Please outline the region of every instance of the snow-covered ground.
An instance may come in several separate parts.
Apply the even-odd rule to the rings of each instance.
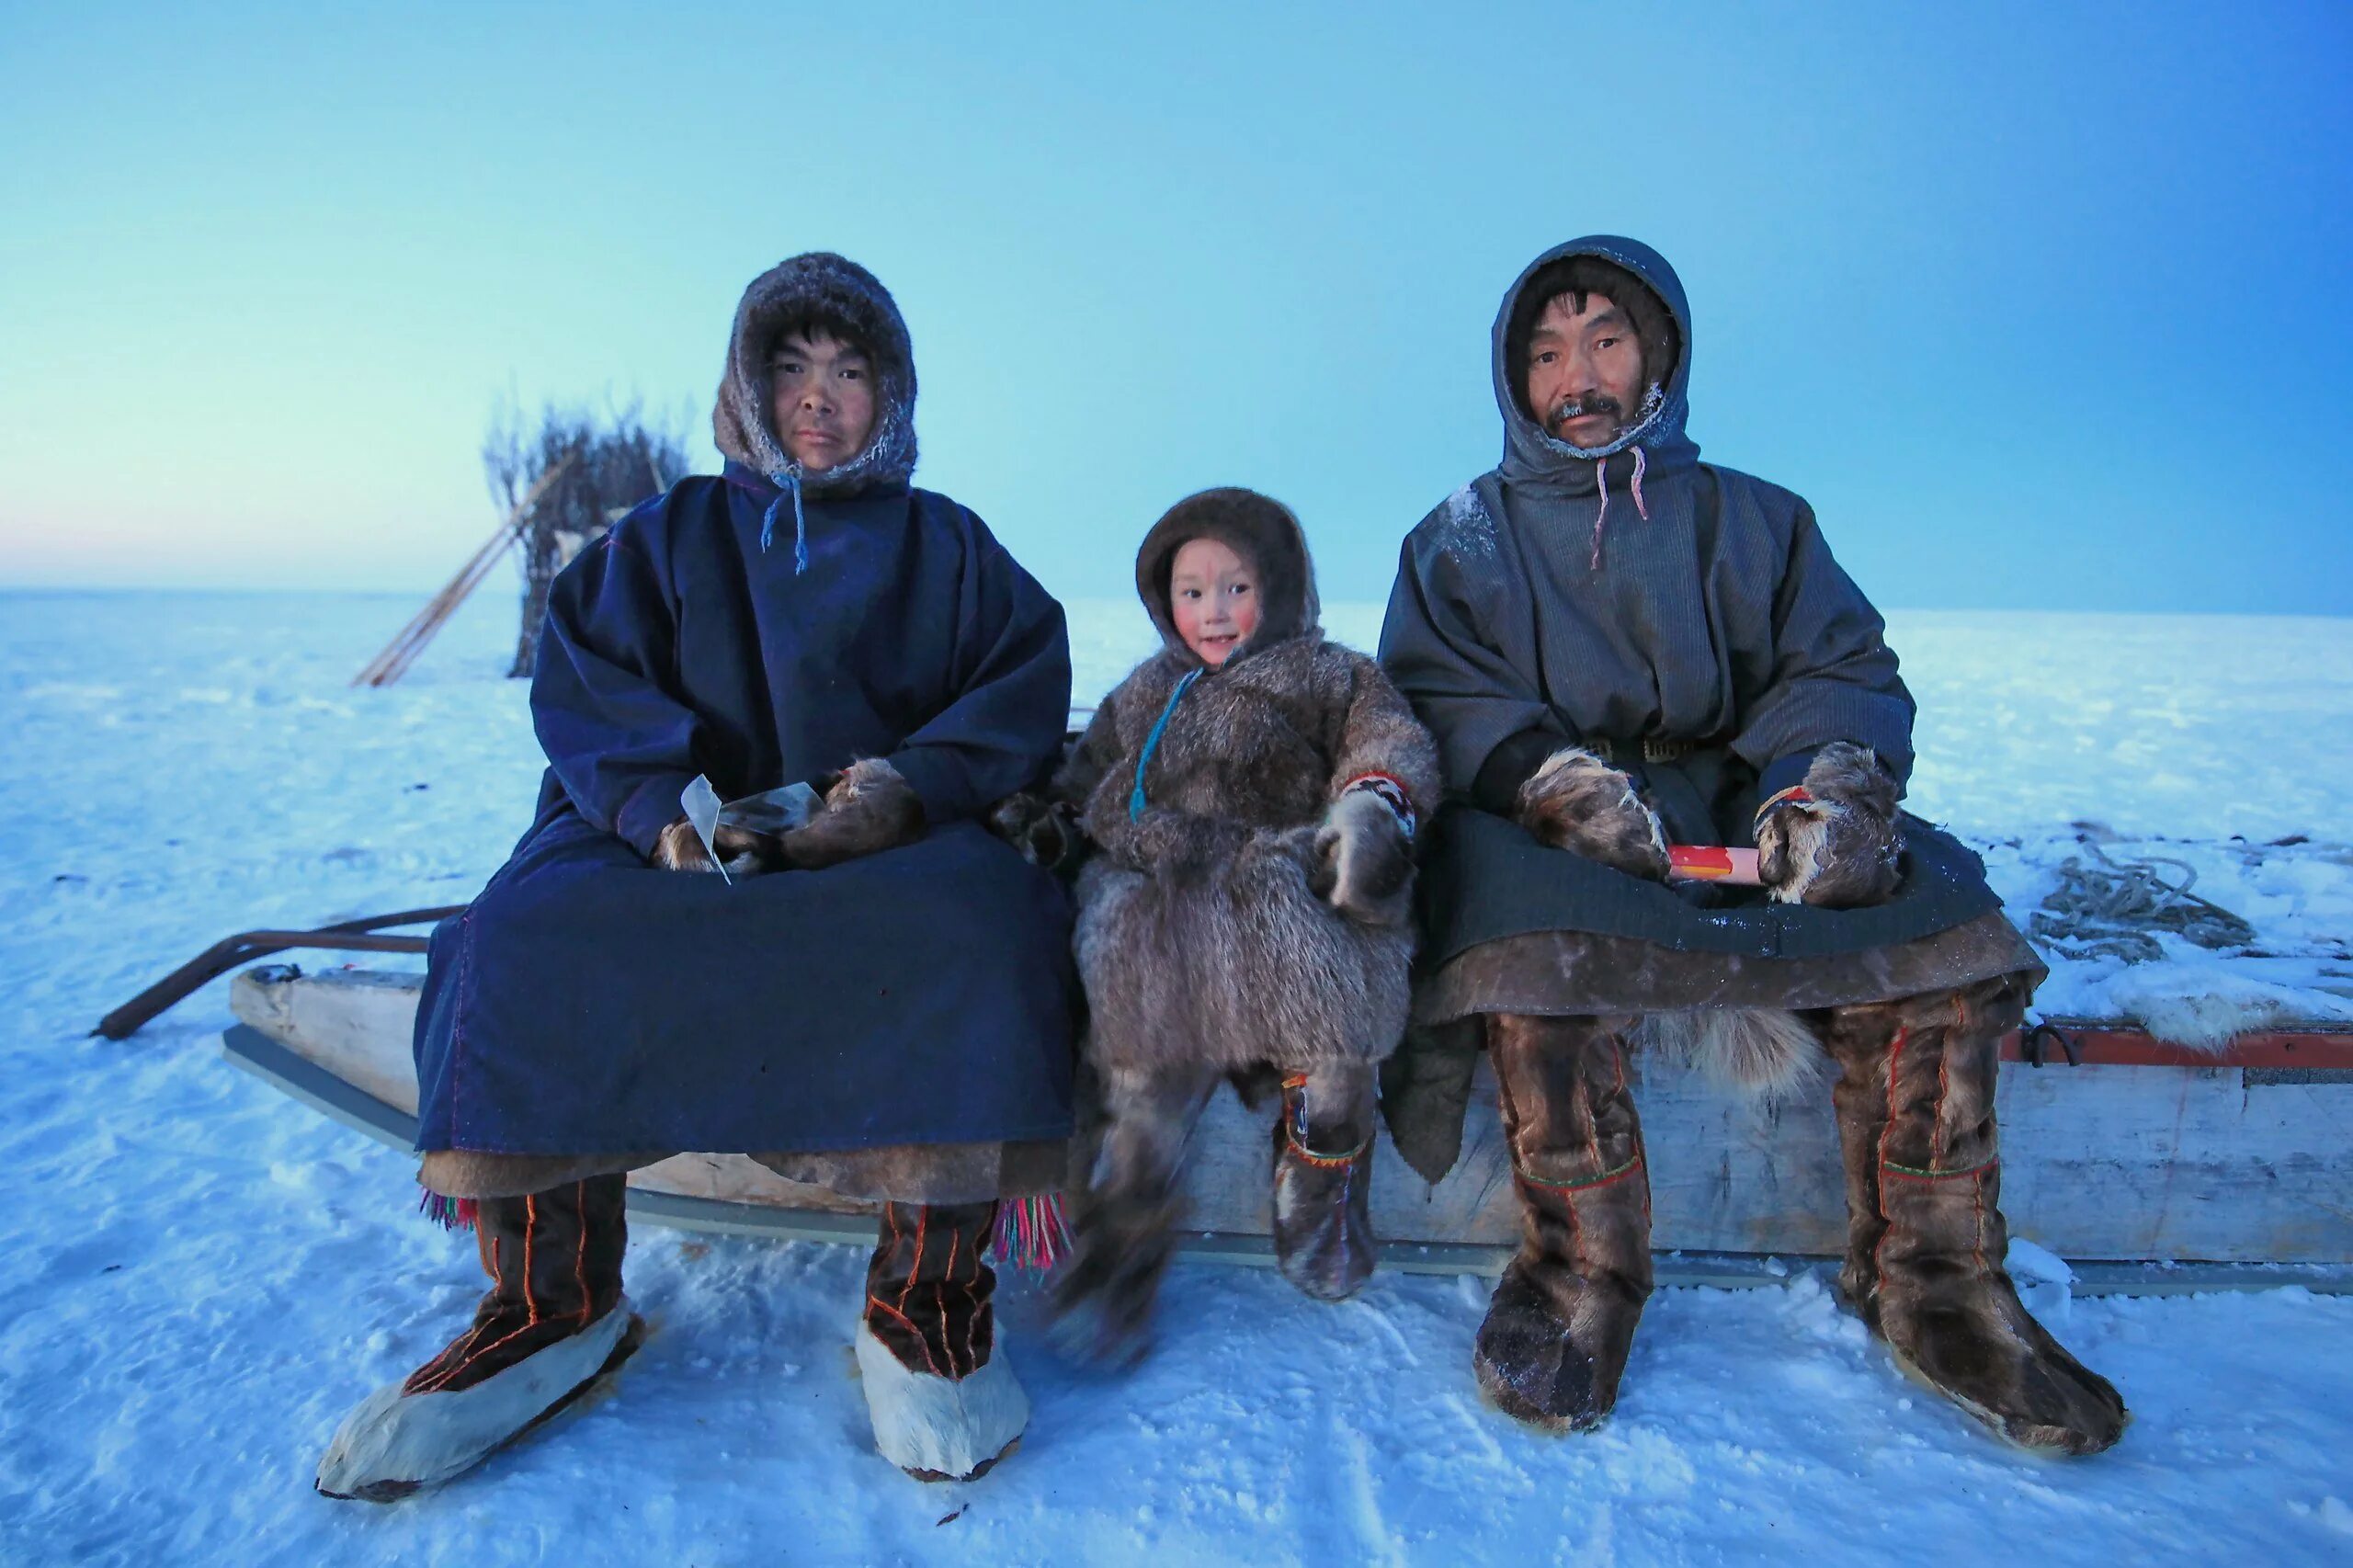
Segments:
[[[1581,1439],[1532,1437],[1477,1403],[1466,1363],[1486,1283],[1386,1274],[1351,1304],[1317,1307],[1262,1270],[1179,1267],[1169,1285],[1160,1353],[1128,1378],[1086,1377],[1050,1354],[1026,1289],[1007,1294],[1008,1342],[1037,1406],[1022,1452],[971,1488],[921,1487],[870,1453],[847,1345],[863,1259],[857,1249],[639,1233],[629,1286],[656,1331],[610,1394],[450,1488],[388,1508],[325,1503],[309,1491],[317,1454],[344,1407],[436,1349],[480,1290],[470,1246],[414,1215],[413,1165],[221,1063],[225,982],[118,1045],[84,1038],[98,1015],[222,934],[467,899],[524,827],[539,769],[519,684],[499,680],[515,623],[505,594],[470,607],[399,687],[354,692],[344,682],[415,608],[405,598],[318,596],[0,595],[0,1562],[1734,1562],[1786,1553],[1836,1565],[1934,1552],[1947,1562],[2353,1561],[2353,1302],[2303,1292],[2051,1304],[2053,1329],[2126,1392],[2139,1421],[2114,1454],[2066,1466],[2017,1458],[1907,1383],[1810,1278],[1776,1290],[1661,1292],[1648,1311],[1616,1421]],[[2029,914],[2086,832],[2113,857],[2168,853],[2198,868],[2198,890],[2255,923],[2261,958],[2171,946],[2161,964],[2062,963],[2044,998],[2052,1012],[2105,1014],[2222,988],[2291,1017],[2344,1015],[2353,922],[2353,622],[1935,614],[1893,618],[1923,718],[1914,806],[1977,843],[2017,915]],[[1149,645],[1140,611],[1112,602],[1073,607],[1082,702]],[[1333,609],[1335,634],[1370,646],[1377,606]]]

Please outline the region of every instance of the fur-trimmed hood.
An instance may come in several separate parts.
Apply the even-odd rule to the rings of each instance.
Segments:
[[[1498,472],[1508,485],[1573,495],[1593,495],[1597,489],[1596,469],[1619,453],[1641,448],[1645,472],[1660,476],[1696,466],[1699,448],[1686,433],[1692,335],[1688,299],[1678,277],[1662,255],[1638,241],[1616,235],[1590,235],[1552,247],[1531,262],[1507,290],[1493,325],[1491,363],[1495,396],[1505,425],[1505,451]],[[1643,282],[1671,316],[1680,339],[1674,367],[1660,386],[1660,400],[1649,415],[1606,447],[1582,449],[1548,434],[1527,408],[1514,332],[1525,291],[1554,263],[1587,256],[1621,267]]]
[[[1200,492],[1176,504],[1148,530],[1136,560],[1136,587],[1169,655],[1189,667],[1201,662],[1178,634],[1172,618],[1170,585],[1174,557],[1186,542],[1201,538],[1216,539],[1249,561],[1259,574],[1260,623],[1250,638],[1230,656],[1229,664],[1292,638],[1320,631],[1320,608],[1311,557],[1301,524],[1289,508],[1263,494],[1242,487],[1221,487]]]
[[[914,416],[916,380],[908,333],[893,299],[874,276],[857,264],[831,252],[809,252],[790,258],[755,278],[739,301],[713,415],[714,439],[721,453],[758,472],[777,485],[795,484],[811,498],[909,485],[917,457]],[[784,329],[808,319],[824,323],[861,342],[872,359],[877,380],[875,423],[865,446],[853,459],[823,472],[804,475],[785,451],[773,426],[770,358]]]

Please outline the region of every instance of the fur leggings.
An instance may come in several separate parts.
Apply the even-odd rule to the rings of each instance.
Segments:
[[[1089,1317],[1093,1345],[1080,1347],[1121,1359],[1140,1346],[1184,1215],[1183,1166],[1191,1133],[1211,1094],[1228,1074],[1219,1067],[1190,1065],[1151,1069],[1110,1068],[1101,1073],[1085,1140],[1091,1155],[1072,1201],[1076,1247],[1056,1292],[1062,1311]],[[1346,1153],[1371,1137],[1376,1066],[1362,1062],[1341,1062],[1310,1068],[1290,1094],[1305,1109],[1305,1148],[1318,1153]]]

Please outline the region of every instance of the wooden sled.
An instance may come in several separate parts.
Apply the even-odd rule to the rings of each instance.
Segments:
[[[2007,1040],[1997,1103],[2005,1138],[2003,1204],[2013,1232],[2075,1261],[2076,1292],[2159,1294],[2292,1284],[2353,1293],[2353,1032],[2308,1031],[2245,1037],[2219,1057],[2168,1045],[2134,1029],[2063,1022],[2028,1040]],[[1763,1286],[1837,1256],[1844,1244],[1843,1187],[1827,1092],[1771,1110],[1738,1103],[1678,1068],[1636,1058],[1650,1161],[1658,1281],[1666,1285]],[[423,977],[345,968],[316,974],[276,963],[247,969],[233,981],[231,1005],[242,1022],[223,1037],[227,1058],[302,1101],[398,1149],[414,1147],[417,1098],[410,1040]],[[1520,1226],[1486,1067],[1482,1062],[1459,1165],[1433,1188],[1411,1173],[1381,1132],[1373,1169],[1372,1212],[1386,1267],[1417,1272],[1499,1273]],[[642,1221],[699,1229],[871,1245],[874,1205],[784,1180],[742,1155],[682,1154],[631,1175],[631,1213]],[[1221,1090],[1197,1130],[1188,1167],[1191,1231],[1180,1256],[1269,1265],[1267,1121]]]

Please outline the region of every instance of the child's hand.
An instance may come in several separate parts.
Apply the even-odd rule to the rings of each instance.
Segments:
[[[886,760],[871,758],[856,762],[825,790],[820,808],[804,826],[780,835],[775,841],[787,864],[801,869],[822,869],[912,842],[924,833],[923,806],[914,789]]]
[[[1810,766],[1803,785],[1771,799],[1759,811],[1756,830],[1760,879],[1775,901],[1835,908],[1860,907],[1885,902],[1900,885],[1900,837],[1894,824],[1897,786],[1867,748],[1843,742],[1825,746]]]
[[[651,861],[660,869],[711,873],[719,869],[689,821],[682,817],[665,827],[657,838]],[[768,835],[722,823],[713,833],[720,856],[730,876],[742,877],[767,869],[766,855],[773,842]]]
[[[1311,886],[1345,916],[1367,925],[1396,926],[1410,918],[1414,868],[1410,840],[1394,808],[1371,790],[1350,790],[1332,805],[1313,838],[1314,873]]]
[[[1658,881],[1666,879],[1670,863],[1663,828],[1654,812],[1641,800],[1630,776],[1580,747],[1568,747],[1554,753],[1519,790],[1515,814],[1520,825],[1545,845],[1588,858],[1630,875]]]

